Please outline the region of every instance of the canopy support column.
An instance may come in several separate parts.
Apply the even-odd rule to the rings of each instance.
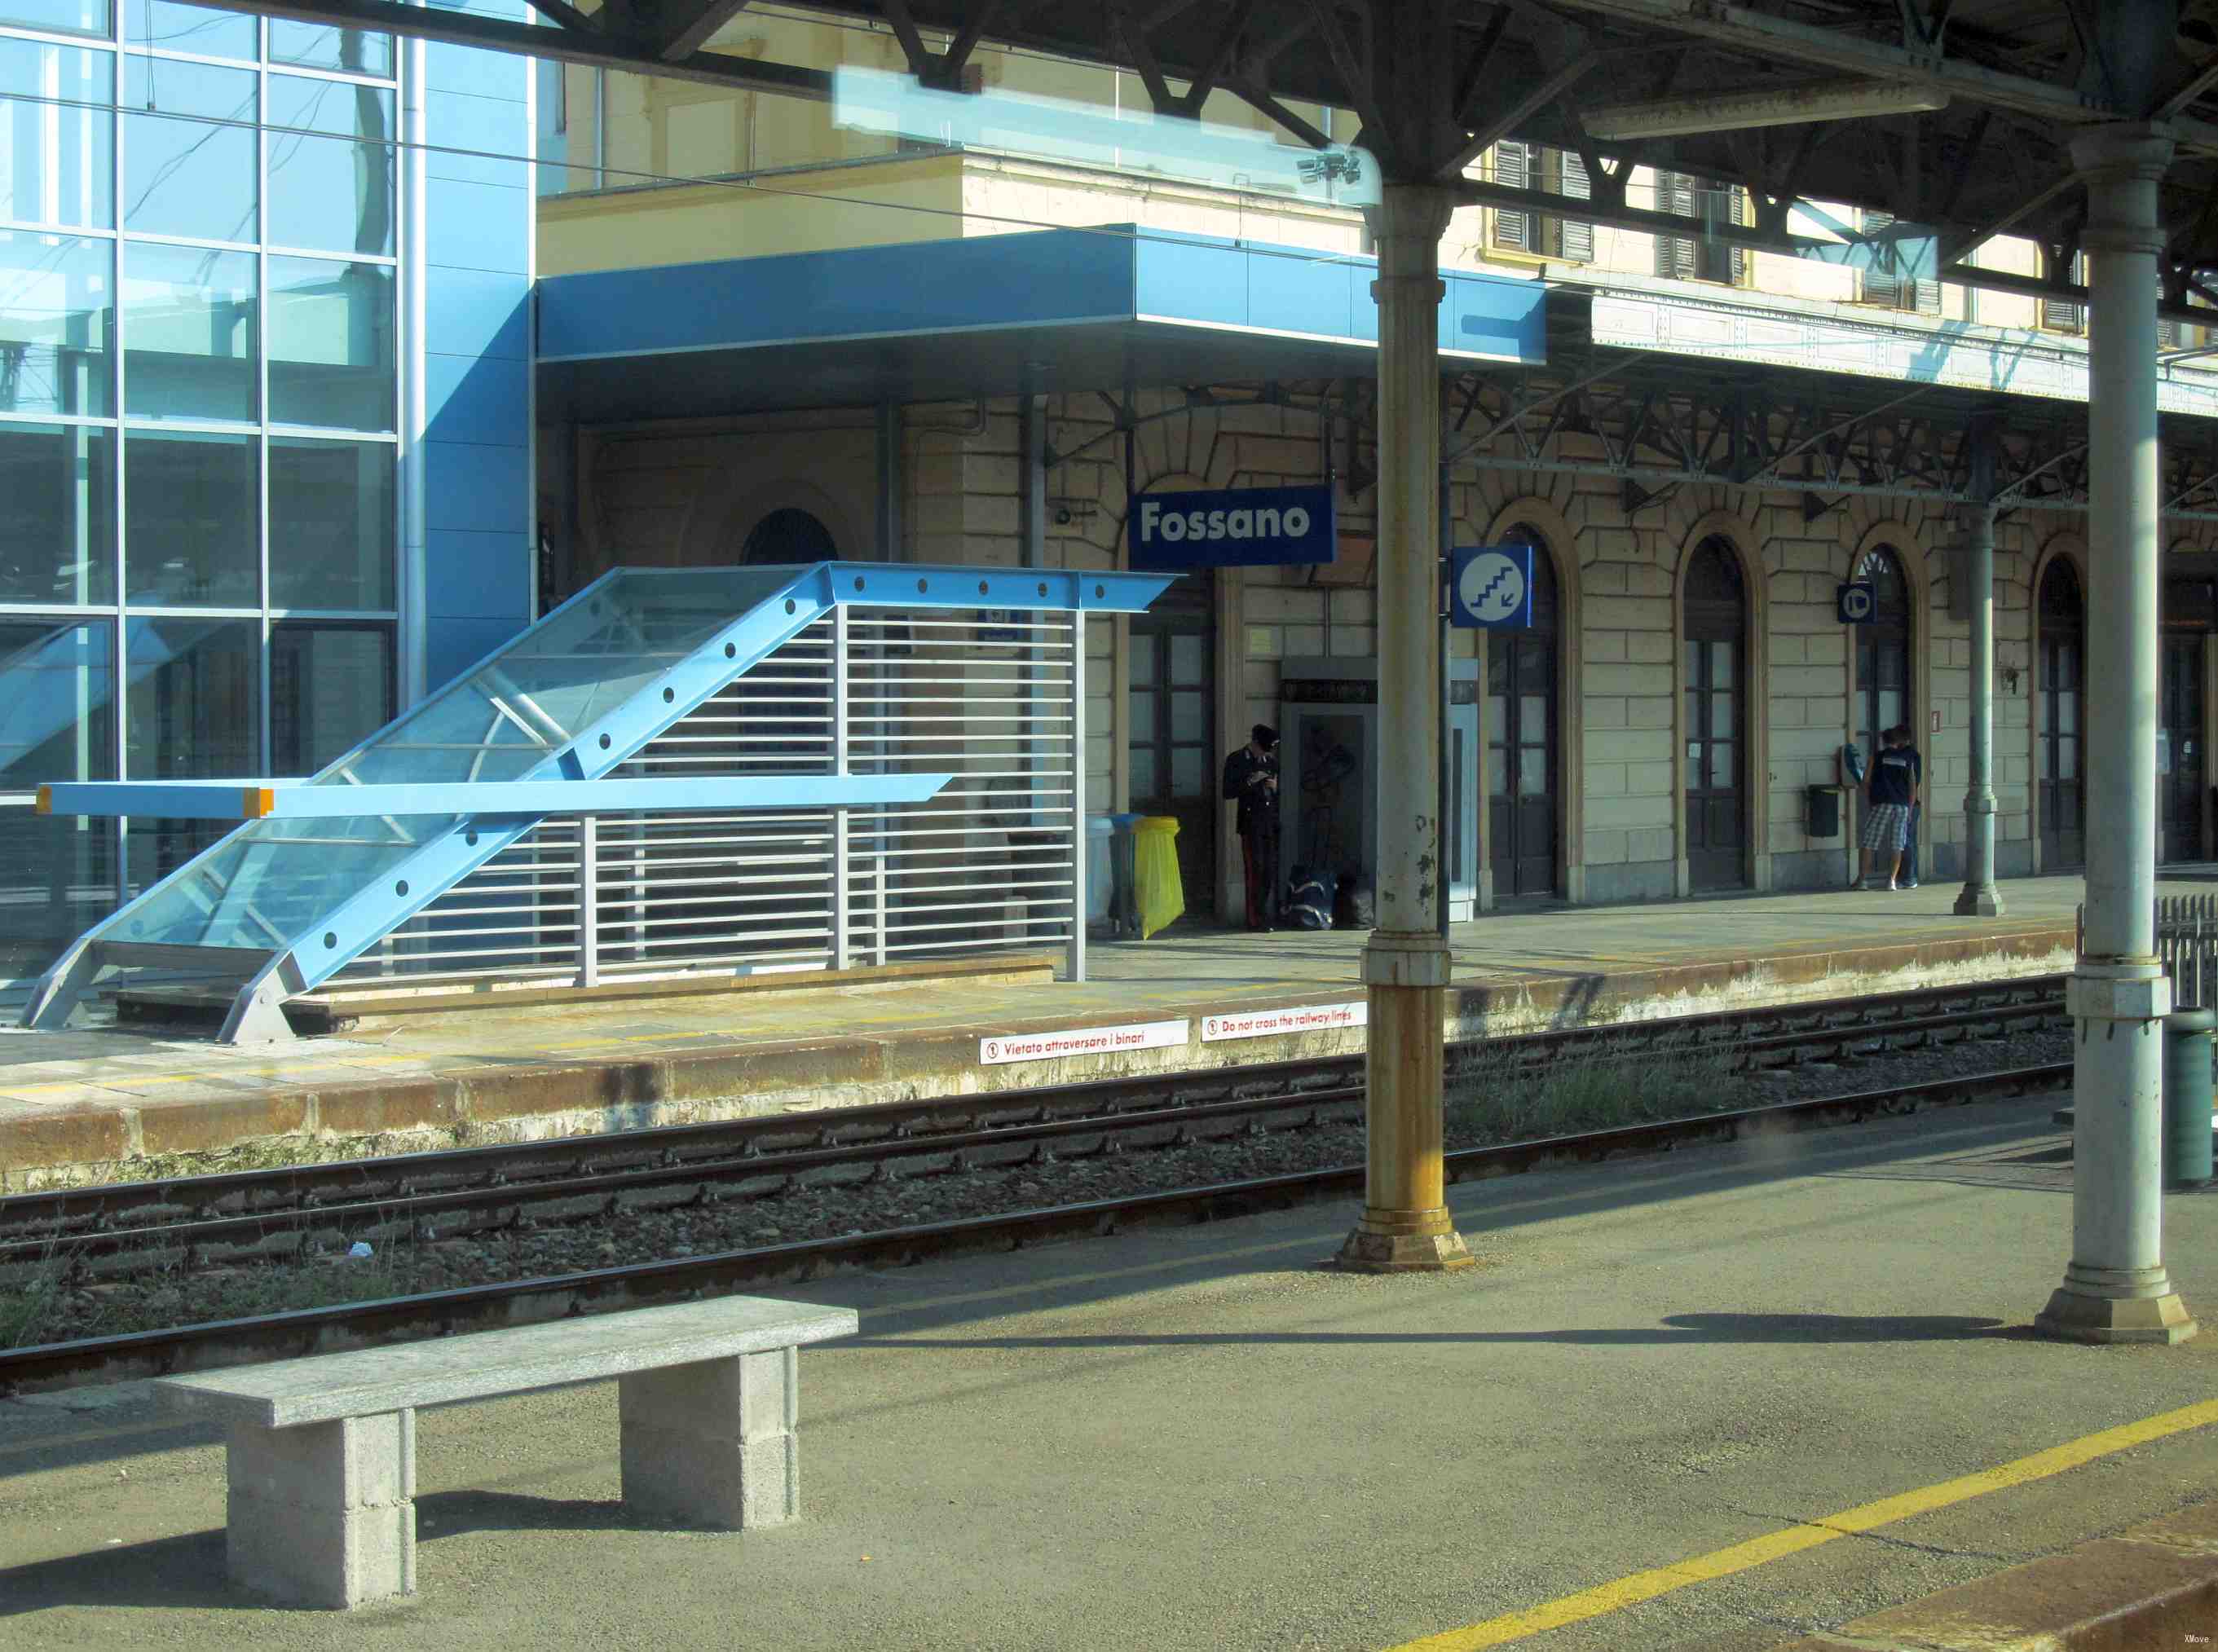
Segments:
[[[1967,795],[1966,882],[1953,907],[1957,915],[1990,917],[2002,915],[2004,908],[1994,880],[1996,794],[1993,781],[1994,585],[1995,511],[1991,505],[1970,512],[1968,544],[1955,573],[1969,584],[1971,622],[1969,773]]]
[[[1438,186],[1388,183],[1379,214],[1379,515],[1378,589],[1379,710],[1378,922],[1362,955],[1368,998],[1367,1179],[1365,1210],[1340,1254],[1341,1266],[1369,1272],[1467,1267],[1472,1260],[1443,1202],[1443,1018],[1452,956],[1435,921],[1435,894],[1444,873],[1439,789],[1440,730],[1438,670],[1440,391],[1437,341],[1440,296],[1437,246],[1452,212],[1453,195]]]
[[[2048,1336],[2091,1342],[2181,1342],[2197,1328],[2163,1267],[2159,1189],[2163,1023],[2172,997],[2154,952],[2159,577],[2159,456],[2154,340],[2163,232],[2158,220],[2158,189],[2173,145],[2146,127],[2116,126],[2075,139],[2072,157],[2088,187],[2089,218],[2083,242],[2091,265],[2088,632],[2089,742],[2086,901],[2083,951],[2066,997],[2076,1024],[2072,1259],[2035,1326]]]

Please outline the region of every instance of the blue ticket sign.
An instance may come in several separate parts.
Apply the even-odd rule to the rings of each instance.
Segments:
[[[1533,616],[1533,547],[1510,543],[1503,546],[1456,548],[1451,554],[1449,603],[1451,623],[1465,628],[1513,629],[1531,628]]]
[[[1335,558],[1336,529],[1333,489],[1327,486],[1143,494],[1131,498],[1128,520],[1131,569],[1145,572],[1180,572],[1206,567],[1330,563]]]
[[[1876,603],[1874,585],[1869,582],[1848,582],[1837,586],[1837,613],[1839,622],[1844,625],[1869,623],[1874,616]]]

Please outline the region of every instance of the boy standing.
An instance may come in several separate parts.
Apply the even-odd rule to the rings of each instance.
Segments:
[[[1922,758],[1911,743],[1911,731],[1906,725],[1899,725],[1884,732],[1882,748],[1874,760],[1867,783],[1867,807],[1861,834],[1862,873],[1850,887],[1856,891],[1870,888],[1877,862],[1884,860],[1887,869],[1887,889],[1901,888],[1899,878],[1912,807],[1918,802],[1922,780]]]

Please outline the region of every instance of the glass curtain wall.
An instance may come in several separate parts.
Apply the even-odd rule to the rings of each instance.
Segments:
[[[65,943],[225,830],[220,823],[40,817],[32,809],[37,784],[57,780],[288,775],[313,771],[389,719],[394,709],[398,448],[396,53],[388,36],[152,0],[0,0],[0,1001],[19,994]]]

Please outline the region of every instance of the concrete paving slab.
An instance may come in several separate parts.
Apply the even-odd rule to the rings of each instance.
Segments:
[[[818,1280],[792,1296],[859,1310],[864,1334],[811,1351],[800,1421],[811,1488],[802,1522],[738,1537],[661,1530],[622,1514],[608,1383],[421,1415],[418,1598],[373,1608],[354,1630],[424,1648],[688,1646],[730,1641],[784,1648],[1387,1649],[1445,1635],[1792,1531],[1816,1533],[1815,1545],[1554,1627],[1530,1643],[1546,1651],[1759,1652],[2186,1508],[2218,1488],[2218,1426],[2193,1426],[1862,1531],[1834,1529],[1834,1516],[2190,1407],[2218,1417],[2218,1335],[2167,1350],[2048,1344],[2029,1332],[2068,1253],[2070,1216],[2044,1104],[2017,1103],[1460,1188],[1454,1204],[1483,1265],[1454,1278],[1354,1278],[1321,1271],[1353,1212],[1323,1208],[914,1270]],[[222,1466],[213,1433],[178,1433],[135,1402],[91,1414],[0,1403],[0,1636],[11,1646],[325,1647],[328,1621],[255,1608],[221,1584]],[[2218,1301],[2218,1191],[2165,1197],[2168,1264],[2191,1307]]]
[[[184,1173],[288,1150],[335,1156],[576,1133],[1164,1071],[1360,1052],[1364,1031],[1356,1024],[1226,1042],[1208,1037],[1207,1018],[1246,1011],[1360,1002],[1361,932],[1292,931],[1265,936],[1174,928],[1151,941],[1089,948],[1091,978],[1082,985],[1022,977],[904,981],[895,991],[852,985],[497,1008],[394,1018],[273,1052],[110,1030],[0,1036],[0,1191],[71,1181]],[[1952,914],[1953,888],[1894,894],[1833,893],[1495,914],[1455,928],[1452,1038],[2066,968],[2080,881],[2055,878],[2009,883],[2006,917],[1966,920]],[[982,1059],[986,1038],[1140,1022],[1185,1022],[1183,1035],[1148,1049],[996,1064]],[[84,1138],[126,1143],[120,1158],[55,1160],[51,1111],[120,1121]]]

